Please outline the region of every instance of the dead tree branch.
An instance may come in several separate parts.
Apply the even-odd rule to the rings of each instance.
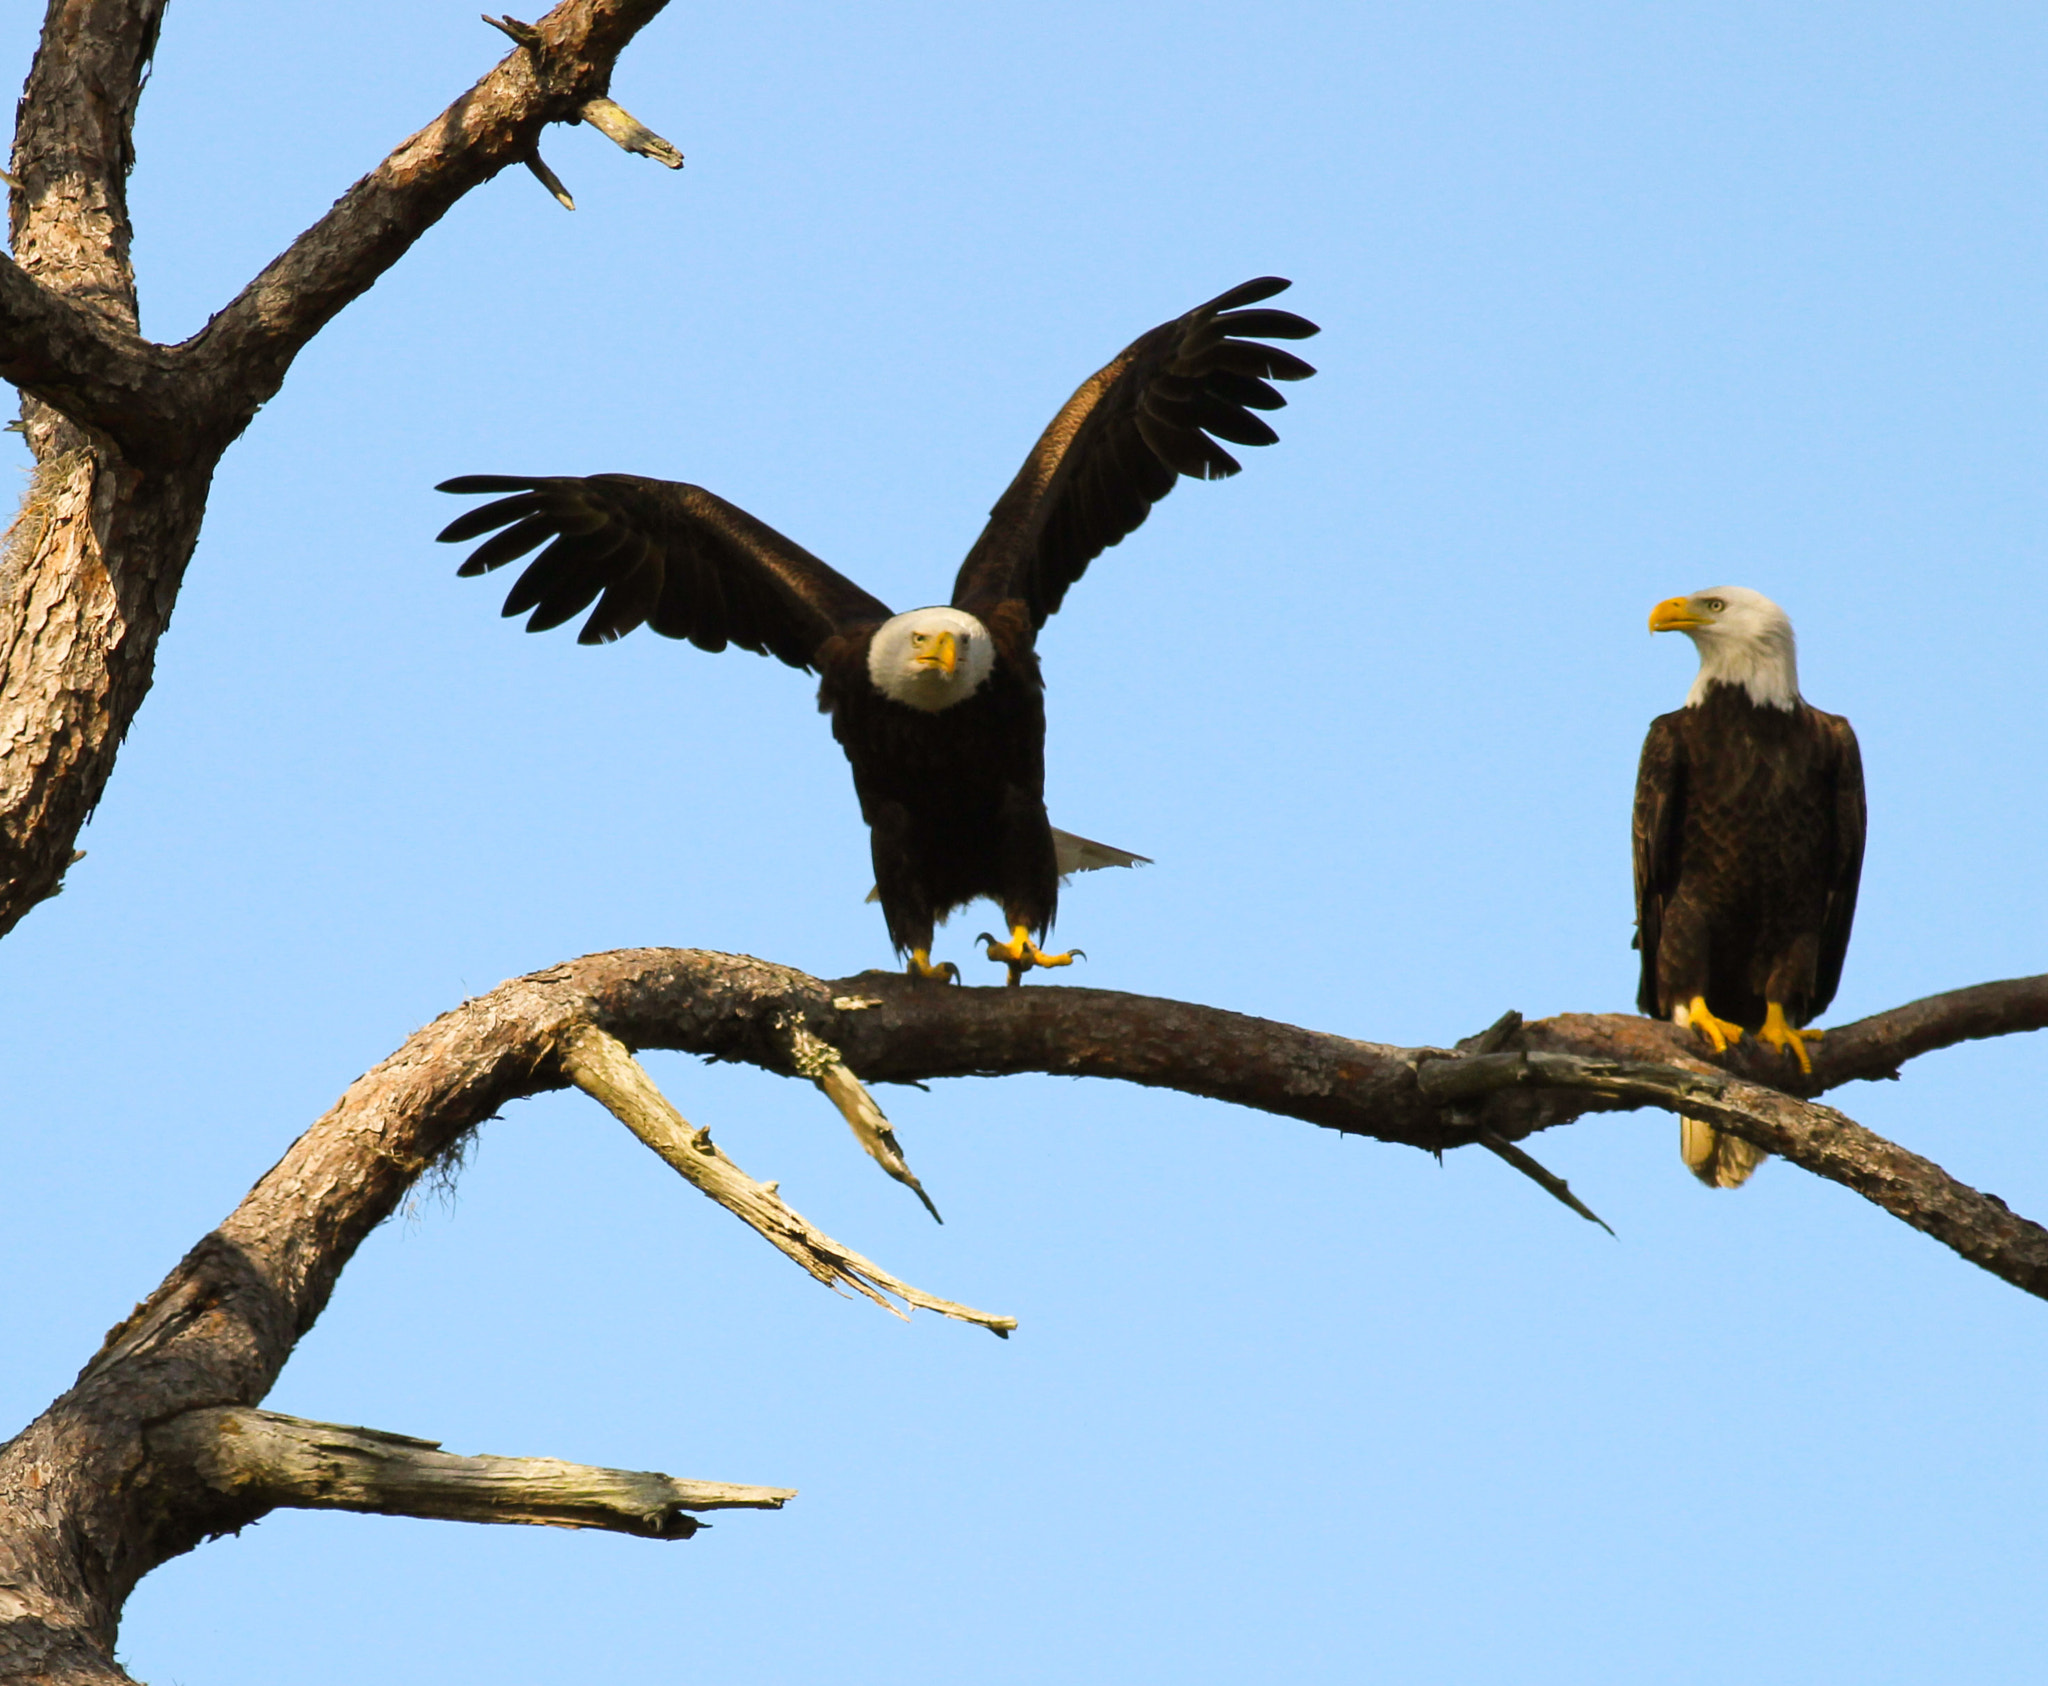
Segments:
[[[367,290],[464,194],[508,166],[531,160],[547,124],[580,122],[605,98],[616,57],[666,0],[564,0],[527,32],[531,37],[353,187],[192,339],[169,348],[139,338],[126,190],[139,92],[164,13],[163,0],[49,0],[43,36],[18,113],[9,204],[14,261],[0,257],[0,373],[23,389],[25,432],[40,469],[0,559],[0,937],[60,886],[82,824],[100,798],[122,742],[151,685],[155,651],[198,537],[215,463],[281,385],[297,353],[344,307]]]
[[[126,1679],[111,1661],[120,1608],[140,1575],[216,1531],[233,1505],[199,1470],[198,1454],[163,1451],[165,1425],[195,1412],[256,1406],[324,1306],[352,1252],[429,1168],[513,1099],[581,1082],[627,1110],[654,1114],[664,1157],[715,1160],[624,1050],[668,1047],[816,1080],[789,1027],[801,1023],[867,1082],[1024,1072],[1110,1077],[1197,1094],[1437,1153],[1493,1135],[1504,1142],[1594,1110],[1652,1105],[1697,1114],[1851,1189],[2027,1291],[2048,1297],[2048,1233],[1825,1107],[1756,1082],[1731,1059],[1717,1069],[1674,1027],[1624,1015],[1572,1016],[1525,1025],[1505,1021],[1465,1052],[1371,1044],[1185,1003],[1065,987],[1023,990],[937,988],[883,973],[832,983],[758,960],[686,950],[642,949],[595,955],[511,981],[443,1015],[357,1081],[106,1342],[70,1390],[0,1452],[0,1674],[111,1682]],[[1811,1087],[1892,1075],[1901,1059],[1964,1039],[2048,1027],[2048,976],[1934,996],[1829,1033]],[[792,1252],[834,1248],[825,1273],[902,1293],[893,1278],[810,1232]],[[795,1215],[732,1166],[734,1200],[766,1234]],[[317,1424],[303,1431],[324,1446],[339,1432]],[[371,1435],[367,1458],[394,1443]]]
[[[780,1509],[795,1490],[676,1479],[663,1474],[598,1468],[551,1459],[447,1455],[437,1442],[239,1407],[188,1411],[145,1430],[145,1442],[157,1479],[170,1489],[189,1476],[195,1509],[218,1504],[220,1529],[244,1527],[275,1508],[335,1509],[428,1519],[600,1529],[653,1539],[688,1539],[703,1525],[690,1513],[729,1508]]]

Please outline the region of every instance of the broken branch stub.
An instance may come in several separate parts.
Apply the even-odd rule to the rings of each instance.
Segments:
[[[535,177],[566,210],[575,211],[574,199],[560,179],[535,150],[527,155],[524,161],[528,169]]]
[[[648,157],[668,168],[679,169],[685,164],[684,156],[674,145],[642,123],[609,98],[599,97],[586,102],[578,111],[581,118],[627,151]]]

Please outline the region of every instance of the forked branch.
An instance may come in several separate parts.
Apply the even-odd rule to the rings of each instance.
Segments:
[[[26,434],[41,471],[0,565],[0,780],[0,936],[60,886],[83,822],[100,799],[121,744],[152,683],[154,650],[177,600],[219,456],[280,387],[295,356],[334,315],[376,282],[464,193],[508,166],[532,159],[545,126],[589,120],[618,139],[630,121],[605,99],[616,58],[665,0],[565,0],[521,35],[522,44],[367,175],[188,342],[167,348],[139,337],[125,181],[134,160],[133,119],[164,11],[163,0],[49,0],[42,40],[19,110],[9,183],[13,260],[0,255],[0,374],[23,389]],[[53,499],[71,512],[57,527],[45,519]]]

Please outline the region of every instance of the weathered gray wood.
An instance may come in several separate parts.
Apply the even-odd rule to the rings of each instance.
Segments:
[[[432,1441],[244,1408],[226,1407],[188,1411],[147,1428],[144,1441],[162,1480],[171,1481],[182,1467],[247,1520],[275,1508],[333,1509],[455,1521],[593,1528],[657,1539],[688,1539],[702,1525],[688,1513],[733,1508],[780,1509],[795,1490],[673,1478],[664,1474],[600,1468],[551,1459],[452,1455]]]
[[[564,1074],[603,1105],[692,1185],[742,1220],[822,1283],[850,1288],[901,1316],[886,1296],[893,1295],[909,1305],[984,1327],[1004,1338],[1018,1326],[1014,1317],[986,1313],[925,1293],[823,1234],[782,1201],[774,1185],[763,1185],[747,1175],[712,1143],[708,1128],[690,1126],[618,1039],[585,1021],[568,1026],[554,1038]]]

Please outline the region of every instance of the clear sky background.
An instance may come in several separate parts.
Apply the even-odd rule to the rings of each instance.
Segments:
[[[1644,630],[1654,600],[1714,583],[1757,586],[1794,617],[1807,696],[1858,727],[1872,821],[1859,923],[1832,1022],[2044,964],[2042,634],[2048,15],[2017,4],[816,5],[674,5],[625,56],[615,94],[689,155],[678,176],[576,128],[546,137],[574,215],[517,170],[472,195],[318,341],[226,462],[158,676],[67,886],[0,946],[0,1424],[21,1424],[349,1081],[435,1014],[508,976],[616,945],[744,950],[831,977],[890,961],[849,779],[801,674],[640,635],[597,651],[498,620],[503,580],[458,581],[434,482],[453,473],[638,471],[704,483],[902,607],[941,599],[987,508],[1066,394],[1136,333],[1253,274],[1291,275],[1319,367],[1236,481],[1182,487],[1076,588],[1046,634],[1053,817],[1159,862],[1077,883],[1057,932],[1090,952],[1074,982],[1197,1000],[1381,1041],[1448,1043],[1498,1016],[1633,1006],[1628,808],[1641,733],[1690,683],[1691,646]],[[159,1570],[131,1601],[121,1655],[159,1684],[641,1678],[726,1682],[2036,1682],[2048,1638],[2048,1313],[1842,1190],[1776,1163],[1732,1196],[1691,1181],[1666,1114],[1599,1117],[1531,1144],[1619,1231],[1609,1240],[1486,1156],[1428,1157],[1169,1094],[1040,1078],[881,1091],[946,1226],[873,1168],[810,1086],[659,1054],[647,1062],[683,1111],[827,1230],[928,1289],[1020,1317],[1015,1339],[834,1298],[688,1189],[581,1096],[520,1103],[486,1129],[457,1189],[372,1236],[268,1403],[488,1450],[801,1488],[782,1514],[725,1516],[692,1543],[287,1512]],[[179,340],[503,49],[469,3],[217,4],[172,7],[139,128],[134,198],[145,332]],[[1834,1100],[2034,1216],[2048,1215],[2041,1038],[1952,1050]],[[34,7],[0,18],[7,75],[26,73]],[[939,948],[986,982],[969,914]]]

